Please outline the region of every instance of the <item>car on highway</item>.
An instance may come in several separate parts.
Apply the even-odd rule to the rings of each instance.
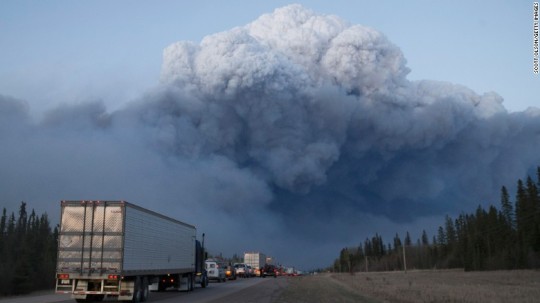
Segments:
[[[246,264],[242,263],[234,263],[234,270],[235,272],[237,277],[244,278],[246,277]]]
[[[255,271],[251,266],[247,265],[247,270],[246,268],[247,276],[248,277],[254,277],[255,275]]]
[[[245,278],[249,277],[249,271],[246,264],[242,263],[235,263],[234,266],[235,272],[237,277],[240,277]]]
[[[260,277],[264,278],[268,276],[273,276],[275,279],[277,276],[277,267],[271,264],[265,264],[261,269]]]
[[[207,275],[209,280],[213,280],[219,282],[226,282],[227,278],[224,269],[224,267],[216,261],[214,260],[208,260],[204,263],[206,264]]]
[[[230,280],[236,280],[237,278],[236,272],[234,266],[230,265],[226,265],[224,270],[225,272],[226,278]]]

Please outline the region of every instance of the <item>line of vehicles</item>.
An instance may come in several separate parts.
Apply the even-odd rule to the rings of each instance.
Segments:
[[[245,253],[243,263],[227,264],[217,260],[206,258],[207,254],[204,247],[204,233],[200,242],[196,237],[196,227],[124,201],[62,201],[58,245],[56,273],[56,293],[69,294],[78,302],[101,302],[105,297],[135,303],[147,301],[151,291],[177,290],[182,291],[193,291],[196,284],[205,289],[210,280],[222,282],[240,277],[291,275],[290,269],[279,268],[271,264],[263,253]]]
[[[225,282],[228,280],[235,280],[238,278],[243,278],[260,277],[264,278],[269,276],[274,277],[288,275],[286,276],[298,275],[299,273],[292,268],[285,268],[271,264],[271,260],[266,258],[263,253],[244,253],[244,263],[236,263],[226,262],[214,259],[210,259],[206,261],[206,264],[208,279],[212,281]]]

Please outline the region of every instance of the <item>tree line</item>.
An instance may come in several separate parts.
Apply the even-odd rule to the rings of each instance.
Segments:
[[[6,208],[3,208],[0,225],[0,295],[4,296],[11,295],[24,294],[36,290],[53,288],[55,284],[55,274],[58,228],[51,229],[47,214],[37,215],[33,209],[28,215],[25,201],[21,203],[17,217],[13,212],[8,215]]]
[[[379,233],[367,239],[357,247],[343,248],[332,266],[332,270],[338,272],[373,271],[387,271],[411,269],[440,269],[463,268],[468,271],[481,270],[524,269],[540,269],[540,167],[537,167],[537,178],[536,183],[529,175],[525,181],[518,179],[515,197],[513,203],[506,187],[501,187],[499,208],[492,205],[486,209],[479,205],[474,213],[467,214],[463,213],[454,219],[447,215],[444,221],[430,241],[426,231],[414,243],[407,231],[403,242],[397,233],[391,242],[385,243]]]

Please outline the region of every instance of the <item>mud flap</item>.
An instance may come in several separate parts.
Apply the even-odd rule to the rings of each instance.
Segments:
[[[118,301],[131,301],[133,298],[135,283],[135,281],[126,281],[122,280],[121,282],[120,289],[120,294],[118,297]]]
[[[180,284],[178,290],[181,291],[189,291],[189,287],[190,283],[189,278],[188,276],[182,276],[180,279]]]

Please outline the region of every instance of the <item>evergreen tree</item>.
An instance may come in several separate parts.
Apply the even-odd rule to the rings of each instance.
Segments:
[[[411,246],[412,244],[411,238],[409,233],[407,230],[406,235],[404,242],[404,245],[407,246]]]
[[[11,213],[10,217],[8,221],[7,230],[7,236],[10,237],[14,237],[15,235],[15,224],[16,222],[14,213]]]
[[[399,249],[400,251],[402,245],[401,240],[398,234],[396,233],[395,237],[394,238],[394,250],[395,252],[399,252]]]
[[[517,235],[519,251],[519,262],[520,266],[531,267],[540,267],[540,200],[537,187],[530,177],[528,177],[525,186],[521,180],[518,181],[518,187],[516,195],[516,215]]]
[[[26,209],[26,203],[22,201],[19,211],[19,217],[16,224],[16,244],[14,247],[14,252],[17,257],[14,265],[13,290],[14,294],[24,294],[30,292],[32,287],[32,276],[33,276],[31,263],[31,252],[28,232],[28,217]]]
[[[516,200],[515,204],[516,214],[516,224],[518,247],[518,263],[520,267],[524,267],[526,262],[526,256],[528,248],[527,249],[528,243],[526,242],[528,225],[527,215],[530,210],[528,207],[527,202],[526,191],[522,180],[520,179],[517,184]]]
[[[356,271],[361,270],[361,266],[363,263],[365,258],[362,245],[360,243],[353,258],[354,260],[353,264],[354,263],[355,264],[353,269]]]
[[[0,259],[1,261],[4,257],[3,256],[3,250],[5,238],[6,224],[7,221],[6,208],[3,208],[2,216],[0,220]]]
[[[538,214],[540,211],[540,199],[538,189],[530,176],[529,176],[526,183],[527,203],[530,213],[529,211],[528,221],[527,225],[529,229],[525,236],[525,241],[527,244],[527,252],[528,250],[527,259],[530,266],[536,268],[540,268],[540,215]]]
[[[423,269],[427,269],[432,267],[433,266],[432,261],[432,250],[429,246],[429,239],[426,231],[424,229],[422,232],[421,241],[419,241],[420,258],[420,262],[419,267]]]
[[[8,218],[5,208],[0,222],[0,235],[2,240],[0,244],[0,295],[24,294],[34,290],[45,289],[49,289],[53,287],[55,282],[54,277],[56,262],[56,256],[58,233],[58,225],[52,233],[46,213],[39,218],[33,209],[29,217],[26,210],[27,204],[22,201],[19,210],[19,215],[17,220],[13,212]]]
[[[535,183],[529,175],[526,182],[526,189],[528,197],[527,197],[533,205],[539,198],[538,189]]]
[[[6,215],[7,211],[6,208],[3,208],[2,216],[0,220],[0,237],[3,236],[6,230],[7,214]]]
[[[334,263],[333,268],[333,272],[341,272],[340,264],[340,260],[339,258],[335,260]]]
[[[439,226],[438,230],[437,243],[438,245],[442,247],[442,246],[446,246],[447,242],[447,240],[445,232],[442,226]]]
[[[454,223],[450,216],[446,215],[445,218],[445,232],[447,245],[452,249],[454,245],[455,245],[457,240],[456,233],[454,226]]]
[[[21,204],[19,212],[19,217],[17,221],[17,233],[19,236],[23,236],[25,233],[26,235],[27,221],[26,203],[21,201]]]
[[[364,243],[365,253],[366,256],[370,257],[374,256],[374,254],[371,242],[368,237],[365,241]]]
[[[343,248],[341,251],[340,256],[340,272],[347,272],[351,271],[351,267],[350,256],[349,250],[347,248]]]
[[[484,237],[486,245],[486,252],[488,261],[493,261],[495,267],[497,265],[498,261],[496,257],[497,253],[497,248],[503,246],[499,244],[500,235],[496,231],[502,227],[499,223],[498,216],[498,211],[494,206],[490,206],[484,225],[482,229],[485,235]]]
[[[540,166],[537,166],[536,169],[536,184],[538,187],[539,189],[540,187]]]
[[[425,230],[423,230],[422,235],[422,246],[428,246],[429,244],[428,236]]]
[[[509,229],[514,229],[515,225],[514,212],[512,204],[510,201],[509,195],[507,190],[505,186],[502,186],[501,191],[501,209],[502,213],[507,225],[511,228]]]
[[[378,233],[371,239],[371,240],[374,257],[375,255],[379,260],[381,256],[382,257],[384,249],[383,250],[383,246],[384,244],[380,242]]]

